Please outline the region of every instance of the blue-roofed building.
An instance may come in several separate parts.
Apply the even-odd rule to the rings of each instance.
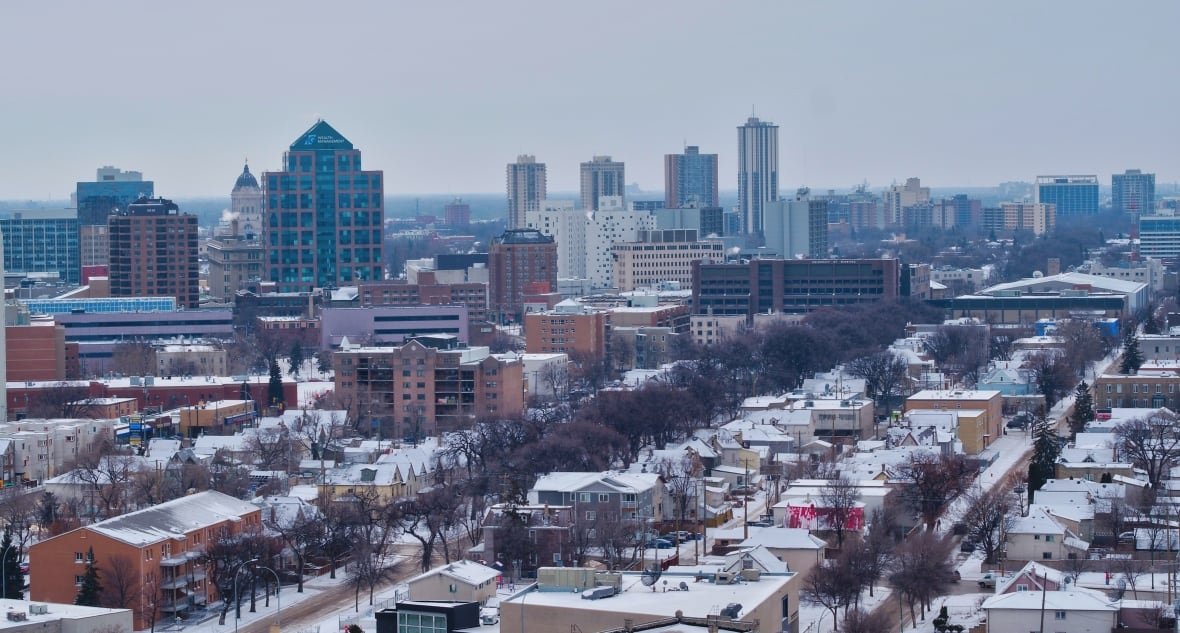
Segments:
[[[115,297],[110,298],[48,299],[20,299],[20,303],[26,307],[31,314],[126,313],[173,312],[177,310],[177,302],[175,297]]]

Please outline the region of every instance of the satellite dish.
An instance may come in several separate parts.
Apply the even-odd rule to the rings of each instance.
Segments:
[[[641,579],[642,584],[649,587],[653,586],[659,579],[662,573],[662,571],[658,565],[651,565],[643,573]]]

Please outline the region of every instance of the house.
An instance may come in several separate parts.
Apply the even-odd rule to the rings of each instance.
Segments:
[[[1057,591],[1067,586],[1067,575],[1063,572],[1030,560],[1025,566],[1011,576],[997,578],[996,587],[996,593],[1001,594],[1030,591],[1039,592],[1043,590],[1050,591]]]
[[[1061,450],[1056,466],[1055,473],[1057,479],[1067,479],[1071,478],[1098,481],[1116,476],[1134,477],[1135,471],[1133,464],[1118,459],[1116,449],[1108,444],[1101,446],[1077,446],[1076,443]]]
[[[529,503],[535,505],[560,505],[573,507],[580,520],[593,521],[600,517],[612,517],[616,520],[636,520],[650,523],[672,518],[662,516],[662,509],[669,506],[664,502],[665,488],[663,478],[655,473],[621,473],[608,471],[601,473],[569,472],[555,472],[541,476],[529,491]]]
[[[804,577],[817,565],[825,559],[826,542],[805,529],[775,527],[773,528],[751,528],[749,538],[744,539],[737,545],[741,548],[764,548],[776,558],[786,564],[789,570]]]
[[[993,361],[990,368],[976,383],[977,389],[999,391],[1004,396],[1027,396],[1037,394],[1036,383],[1031,371],[1020,367],[1019,361]]]
[[[520,573],[531,577],[540,566],[577,564],[575,548],[575,532],[577,528],[573,506],[539,505],[515,505],[502,503],[493,505],[486,509],[482,525],[483,541],[467,551],[468,559],[487,565],[493,565],[502,570],[508,570],[516,559],[521,561]],[[527,541],[527,556],[517,549],[522,541]]]
[[[1007,558],[1011,560],[1058,560],[1085,556],[1089,544],[1081,541],[1058,520],[1041,507],[1032,506],[1027,516],[1017,518],[1007,532],[1006,544]]]
[[[471,561],[459,560],[433,569],[407,580],[410,600],[420,601],[476,602],[482,605],[487,603],[488,599],[496,595],[497,581],[501,574],[499,570]]]
[[[997,595],[984,601],[982,608],[987,614],[987,633],[1009,633],[1017,631],[1036,631],[1041,630],[1065,633],[1108,633],[1118,626],[1118,606],[1110,603],[1103,597],[1084,590],[1066,591],[1019,591]],[[1042,614],[1047,628],[1041,628]]]
[[[329,499],[337,499],[370,492],[385,500],[405,498],[416,494],[422,486],[421,476],[413,464],[391,462],[345,464],[335,469],[325,472],[323,482],[319,484],[320,494]]]
[[[94,552],[93,562],[101,569],[126,569],[125,583],[135,594],[135,603],[140,605],[157,604],[156,614],[137,608],[134,615],[134,630],[147,629],[155,619],[182,615],[199,610],[219,599],[215,583],[206,581],[206,570],[201,560],[206,547],[224,534],[234,534],[261,528],[261,509],[254,505],[215,491],[205,491],[85,526],[33,544],[29,550],[31,600],[68,603],[74,600],[86,569],[90,549]],[[102,581],[108,585],[115,581],[108,576]]]

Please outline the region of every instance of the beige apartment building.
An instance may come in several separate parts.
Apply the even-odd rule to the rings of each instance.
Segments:
[[[670,229],[653,231],[641,230],[637,241],[612,244],[614,283],[622,293],[668,281],[680,282],[687,288],[692,282],[692,262],[704,259],[720,261],[724,259],[724,248],[720,240],[699,240],[696,229]]]

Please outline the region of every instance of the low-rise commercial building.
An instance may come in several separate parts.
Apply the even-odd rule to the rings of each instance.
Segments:
[[[689,229],[671,230],[640,231],[637,241],[615,243],[611,246],[614,266],[614,282],[619,291],[625,292],[667,281],[680,282],[686,286],[692,283],[692,262],[699,260],[720,261],[724,259],[724,244],[719,240],[699,240],[697,231]]]
[[[697,314],[734,315],[752,316],[759,313],[807,313],[821,308],[897,299],[901,296],[901,267],[896,259],[839,259],[817,260],[756,259],[737,263],[709,263],[698,261],[693,263],[693,312]]]
[[[965,390],[922,390],[907,398],[905,408],[907,412],[917,410],[982,411],[982,415],[970,413],[958,416],[959,422],[958,434],[964,450],[969,454],[978,454],[986,448],[1003,433],[1002,401],[1003,397],[1001,391]]]

